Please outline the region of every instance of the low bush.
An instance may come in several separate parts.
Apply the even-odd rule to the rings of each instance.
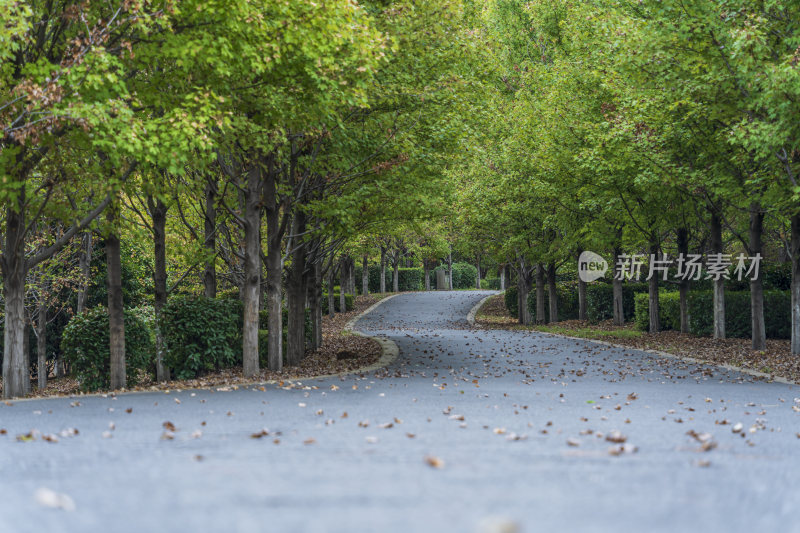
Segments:
[[[500,278],[485,278],[480,281],[481,289],[488,290],[500,290]]]
[[[569,320],[578,318],[578,297],[577,282],[574,281],[556,282],[556,290],[558,298],[558,321]],[[527,304],[533,321],[536,322],[536,295],[537,291],[535,287],[528,293],[528,300]],[[549,303],[549,290],[545,285],[544,295],[545,317],[547,322],[553,322],[550,316]]]
[[[477,274],[477,267],[468,263],[452,263],[453,290],[464,289],[471,289],[476,287]],[[436,272],[440,270],[447,271],[447,265],[441,265],[429,272],[432,287],[436,287]]]
[[[61,345],[64,355],[84,391],[93,391],[109,387],[110,381],[109,317],[106,307],[98,306],[73,317],[64,329]],[[145,373],[152,373],[155,359],[155,349],[152,340],[153,334],[135,312],[126,309],[124,313],[126,361],[126,378],[128,386],[135,385]]]
[[[511,316],[515,318],[519,318],[518,311],[518,290],[516,286],[513,286],[506,289],[504,293],[504,300],[505,306]]]
[[[421,268],[414,267],[412,268],[398,268],[398,287],[400,292],[422,290],[424,287],[424,270]],[[371,293],[380,293],[380,265],[369,265],[368,270],[368,288]],[[386,267],[385,286],[387,292],[392,292],[393,288],[393,268],[388,263]],[[360,266],[355,266],[355,271],[356,289],[360,293],[362,286],[361,281],[363,268]]]
[[[202,296],[182,296],[171,299],[164,308],[160,325],[166,347],[165,362],[171,368],[178,379],[190,379],[207,372],[232,367],[241,362],[241,339],[243,306],[241,301],[229,298],[221,298],[213,299]]]
[[[598,322],[613,318],[613,289],[611,283],[596,282],[598,283],[588,283],[586,288],[587,308],[587,319],[592,322]],[[647,283],[635,283],[627,282],[622,284],[623,294],[623,313],[626,321],[633,319],[635,315],[635,306],[634,295],[638,293],[647,292],[648,288]]]
[[[680,294],[676,291],[659,291],[659,317],[662,330],[680,330]],[[649,331],[649,293],[635,293],[635,314],[634,321],[637,328],[642,331]]]
[[[351,294],[345,294],[345,301],[346,311],[352,311],[354,308],[354,296]],[[328,303],[328,293],[323,293],[321,301],[321,305],[323,314],[327,314],[329,312]],[[334,308],[335,312],[341,312],[340,303],[340,293],[336,292],[334,295]]]

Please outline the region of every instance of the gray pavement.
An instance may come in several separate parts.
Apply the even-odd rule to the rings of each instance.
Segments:
[[[400,358],[389,368],[369,375],[309,381],[285,390],[274,385],[235,390],[164,392],[0,403],[0,484],[0,532],[188,531],[283,532],[452,532],[549,531],[800,531],[800,389],[796,386],[761,382],[744,374],[661,359],[650,354],[529,332],[473,330],[465,322],[469,309],[489,292],[403,293],[358,321],[359,330],[390,337],[400,347]],[[55,434],[76,427],[78,435],[20,443],[15,436],[33,431]],[[612,456],[606,437],[616,430],[627,436],[628,452]],[[47,506],[60,500],[42,488],[69,497],[66,510]],[[165,438],[164,422],[174,423],[173,439]],[[251,438],[265,427],[269,435]]]

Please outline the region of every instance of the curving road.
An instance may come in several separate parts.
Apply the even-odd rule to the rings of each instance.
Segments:
[[[0,532],[168,531],[308,532],[453,532],[536,531],[800,531],[800,436],[800,389],[796,386],[759,382],[746,375],[656,358],[649,354],[529,332],[470,330],[465,315],[487,292],[405,293],[386,302],[357,323],[358,330],[391,337],[400,347],[400,357],[389,368],[376,374],[312,381],[285,390],[272,385],[236,390],[130,394],[110,397],[21,401],[0,405],[0,463]],[[15,437],[33,430],[54,435],[68,428],[78,428],[78,435],[20,443]],[[624,446],[605,440],[617,430],[627,437],[627,454],[611,455],[608,448]],[[61,501],[43,488],[68,496],[67,510],[46,506]],[[169,439],[162,424],[169,420],[176,428]],[[251,438],[266,427],[269,435]]]

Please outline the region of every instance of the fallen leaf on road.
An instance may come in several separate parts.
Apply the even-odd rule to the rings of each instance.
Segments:
[[[425,456],[424,461],[430,466],[437,469],[440,469],[444,467],[444,461],[438,457],[432,456]]]
[[[72,498],[65,494],[56,492],[47,488],[40,488],[35,491],[34,496],[35,501],[40,505],[44,507],[55,508],[61,509],[67,511],[74,511],[76,508],[75,504]]]

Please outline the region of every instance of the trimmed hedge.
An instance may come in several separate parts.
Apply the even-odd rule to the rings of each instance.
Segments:
[[[241,362],[241,338],[243,305],[241,301],[229,298],[212,299],[201,296],[192,295],[172,298],[164,307],[160,325],[166,347],[165,362],[174,372],[177,379],[190,379],[207,372],[232,367]]]
[[[791,295],[789,291],[773,291],[764,291],[764,315],[767,338],[791,338]],[[750,311],[750,291],[725,291],[725,322],[726,336],[732,338],[750,338],[752,330]],[[702,336],[709,336],[713,334],[713,291],[689,292],[688,299],[689,327],[690,333]],[[680,329],[679,292],[663,292],[659,296],[662,329]],[[636,296],[636,327],[646,331],[649,327],[649,301],[646,294]]]
[[[424,270],[418,267],[406,268],[398,268],[398,287],[400,292],[423,290],[424,286]],[[368,286],[370,293],[380,293],[380,265],[369,265],[368,270]],[[393,288],[393,269],[390,264],[386,266],[386,291],[391,292]],[[362,278],[363,267],[355,266],[355,273],[356,289],[360,293],[362,286],[361,282]]]
[[[461,263],[452,263],[453,290],[462,289],[471,289],[476,287],[477,274],[477,269],[473,264]],[[447,271],[446,265],[439,265],[429,273],[432,287],[436,287],[436,272],[442,270]]]
[[[345,301],[346,311],[352,311],[354,308],[354,295],[346,293],[345,296]],[[328,304],[328,293],[323,293],[322,298],[320,302],[322,309],[322,313],[326,315],[329,311]],[[334,308],[335,312],[341,312],[340,303],[340,293],[335,291],[334,296]]]
[[[500,290],[500,278],[485,278],[480,281],[481,289],[488,290]]]
[[[556,289],[558,300],[558,321],[569,320],[578,318],[578,297],[577,282],[573,281],[568,281],[564,282],[557,282]],[[533,321],[536,322],[536,289],[535,287],[529,292],[527,304]],[[551,321],[549,306],[549,290],[545,285],[544,296],[545,315],[547,323]]]
[[[98,306],[73,317],[64,329],[61,344],[64,356],[69,363],[79,382],[82,390],[91,391],[110,387],[110,361],[109,318],[106,307]],[[155,359],[155,351],[152,339],[153,334],[139,317],[137,313],[130,310],[124,310],[126,362],[126,381],[128,386],[135,385],[144,372],[152,373]]]
[[[506,289],[504,293],[504,300],[505,306],[511,316],[515,318],[519,318],[518,309],[518,290],[516,286],[513,286]]]
[[[613,286],[609,283],[588,283],[586,288],[587,308],[587,319],[592,322],[598,322],[613,318]],[[648,283],[622,283],[623,305],[623,313],[626,321],[633,319],[635,315],[635,294],[648,291]]]

